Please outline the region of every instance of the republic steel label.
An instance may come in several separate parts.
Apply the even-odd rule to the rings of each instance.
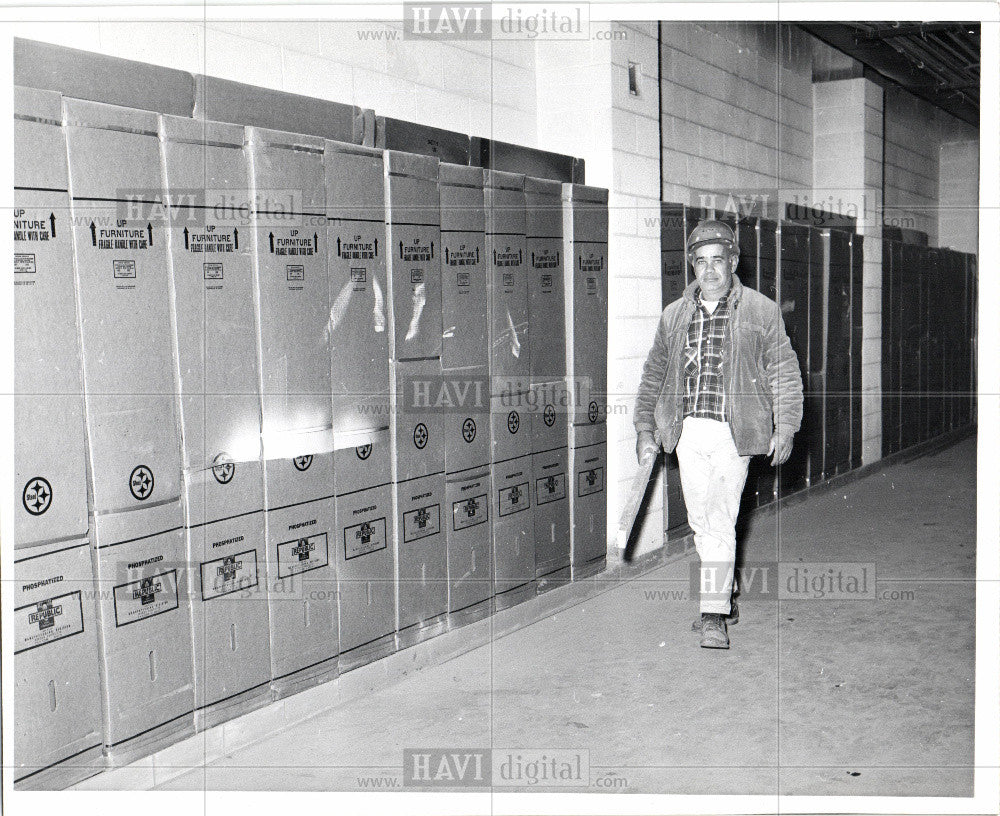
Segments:
[[[387,548],[386,527],[386,517],[381,517],[345,528],[344,532],[345,556],[346,560]]]
[[[407,543],[440,533],[440,505],[435,504],[403,513],[403,541]]]
[[[604,488],[604,467],[597,467],[579,471],[577,475],[578,479],[578,496],[585,496],[601,492]]]
[[[116,586],[113,591],[116,624],[117,628],[177,609],[179,601],[176,568],[160,573]]]
[[[453,503],[453,529],[457,531],[484,523],[488,521],[488,498],[486,494],[476,495]]]
[[[499,497],[499,516],[505,516],[526,510],[530,508],[529,485],[526,481],[500,490],[498,491]]]
[[[566,498],[566,493],[565,474],[561,473],[556,473],[545,476],[536,480],[536,490],[537,504],[540,505]]]
[[[243,590],[258,587],[258,573],[257,554],[254,549],[206,562],[200,563],[202,600],[205,601]]]
[[[81,633],[84,629],[81,591],[75,591],[15,608],[15,655]]]
[[[285,578],[327,566],[329,562],[328,545],[328,537],[326,533],[320,533],[279,543],[277,547],[278,575],[279,579]]]

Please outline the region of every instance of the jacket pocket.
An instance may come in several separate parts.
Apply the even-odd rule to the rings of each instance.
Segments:
[[[764,334],[762,328],[754,324],[743,324],[738,327],[737,334],[737,341],[740,347],[740,352],[745,355],[745,359],[753,360],[755,366],[759,367],[759,363],[762,359],[763,345]]]

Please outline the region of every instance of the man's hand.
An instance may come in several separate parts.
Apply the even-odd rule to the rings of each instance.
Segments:
[[[636,448],[637,460],[641,465],[648,455],[655,457],[659,452],[659,443],[656,441],[654,433],[650,431],[639,431],[637,438]]]
[[[767,454],[773,454],[771,461],[772,466],[784,464],[788,459],[792,450],[793,440],[793,435],[782,433],[776,430],[770,440],[769,448]]]

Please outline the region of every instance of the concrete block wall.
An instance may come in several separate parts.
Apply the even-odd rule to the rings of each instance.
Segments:
[[[662,55],[663,198],[668,201],[688,202],[694,192],[713,190],[748,192],[782,188],[784,201],[812,194],[811,38],[795,28],[768,23],[661,23]]]
[[[545,149],[581,157],[586,161],[586,177],[589,184],[610,188],[612,173],[611,155],[612,125],[607,110],[611,92],[611,45],[607,40],[553,40],[537,47],[535,67],[538,80],[535,91],[538,140]],[[613,24],[608,29],[618,32],[624,31]],[[597,114],[602,104],[603,114]]]
[[[927,232],[931,246],[939,245],[939,197],[944,179],[941,165],[942,145],[953,142],[978,142],[978,130],[901,89],[887,89],[885,104],[885,203],[887,224]],[[978,211],[978,182],[973,200],[965,204]],[[977,212],[973,220],[979,221]]]
[[[863,266],[862,423],[862,462],[867,464],[881,458],[881,412],[882,200],[884,111],[882,88],[867,79],[860,78],[818,83],[812,85],[815,147],[813,169],[814,195],[819,202],[827,198],[835,203],[831,210],[857,218],[859,232],[864,238]]]
[[[956,141],[941,144],[939,157],[939,188],[938,245],[970,253],[978,253],[979,223],[979,141]]]
[[[660,151],[657,22],[625,24],[629,39],[612,43],[612,78],[611,89],[613,178],[610,199],[609,257],[615,260],[617,268],[610,288],[609,363],[609,395],[608,440],[609,529],[613,536],[621,506],[627,501],[627,492],[637,467],[632,409],[642,367],[651,344],[661,308],[660,257]],[[663,501],[652,500],[638,535],[637,556],[663,546]],[[639,95],[629,93],[628,62],[636,64]],[[662,496],[662,472],[657,478],[653,496]]]
[[[587,183],[609,188],[609,247],[610,269],[609,304],[608,529],[612,540],[636,465],[632,407],[641,369],[660,313],[659,232],[659,123],[657,23],[631,22],[610,24],[611,38],[586,41],[557,41],[539,45],[536,65],[539,77],[537,107],[539,137],[547,148],[580,156],[587,161]],[[662,505],[653,501],[639,537],[638,554],[663,546]],[[629,63],[635,64],[639,95],[629,93]]]

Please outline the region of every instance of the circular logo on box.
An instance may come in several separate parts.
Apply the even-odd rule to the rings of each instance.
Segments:
[[[556,415],[553,405],[547,404],[543,410],[543,420],[546,426],[552,427],[554,423]]]
[[[227,454],[223,452],[219,454],[215,457],[212,469],[213,475],[217,482],[221,484],[228,484],[232,479],[235,473],[235,465]]]
[[[422,449],[426,447],[429,437],[428,429],[424,423],[419,423],[414,427],[413,436],[413,442],[417,449]]]
[[[313,455],[306,455],[293,458],[293,464],[296,469],[300,471],[306,471],[311,466],[313,459]]]
[[[356,454],[359,459],[363,461],[367,459],[371,454],[372,450],[372,446],[370,443],[366,443],[356,447]]]
[[[507,425],[508,429],[511,434],[516,434],[519,428],[520,422],[518,412],[513,410],[509,412],[507,419]]]
[[[463,438],[467,443],[471,443],[476,438],[477,429],[475,421],[470,417],[464,420],[462,428],[462,434]]]
[[[25,508],[31,515],[38,516],[43,514],[49,509],[52,499],[52,491],[50,483],[42,477],[34,477],[27,482],[23,490],[22,501]]]
[[[132,470],[129,483],[130,491],[135,498],[140,501],[144,501],[152,494],[154,486],[154,479],[153,474],[150,468],[144,465],[139,465]]]
[[[599,409],[598,404],[594,401],[590,401],[588,408],[588,418],[591,423],[596,423],[599,415]]]

